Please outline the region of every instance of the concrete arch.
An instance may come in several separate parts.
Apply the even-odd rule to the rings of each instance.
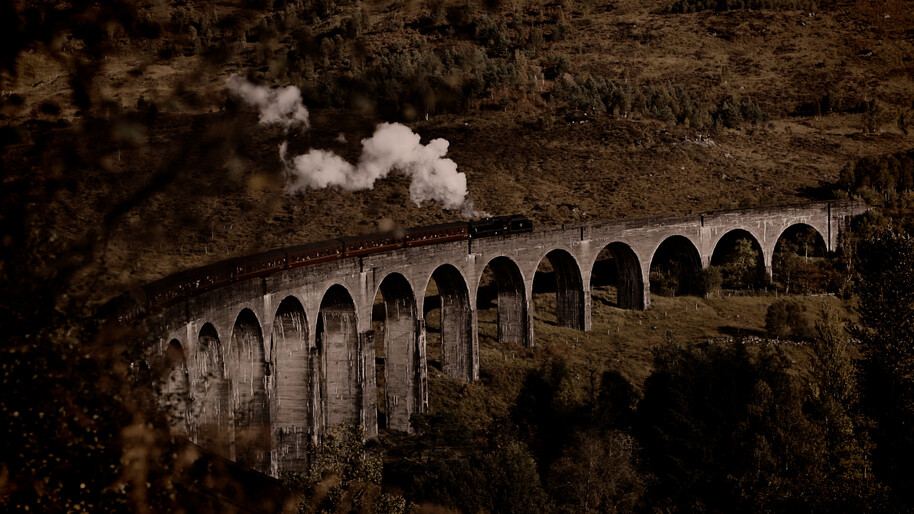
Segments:
[[[761,285],[767,279],[771,279],[771,261],[773,249],[766,251],[759,238],[749,230],[738,228],[726,232],[715,241],[710,259],[710,264],[716,266],[723,265],[733,246],[741,239],[747,239],[754,250],[758,252],[760,256],[753,276],[729,277],[724,272],[724,284],[726,288],[728,280],[733,284],[745,282],[745,286],[754,287]]]
[[[178,339],[172,339],[165,349],[162,387],[163,403],[173,432],[180,435],[188,435],[190,394],[190,384],[186,356],[183,346]]]
[[[230,384],[226,377],[224,346],[219,337],[214,324],[205,323],[198,334],[194,359],[197,372],[190,382],[195,400],[194,414],[197,420],[196,429],[192,433],[197,444],[207,448],[226,458],[232,458],[232,413]]]
[[[553,249],[545,254],[536,265],[538,269],[544,259],[548,261],[552,268],[555,276],[556,312],[557,325],[580,330],[585,330],[585,291],[581,269],[575,257],[565,249]]]
[[[361,365],[357,315],[356,306],[350,293],[344,286],[336,284],[327,289],[321,301],[316,330],[316,347],[318,352],[324,355],[324,383],[322,391],[324,395],[325,425],[329,427],[342,423],[360,423],[360,413],[363,401],[360,380],[364,372]]]
[[[815,227],[806,223],[792,223],[779,233],[770,251],[770,264],[767,268],[774,287],[783,289],[785,293],[796,292],[802,292],[825,291],[829,289],[830,281],[817,264],[809,261],[810,258],[814,259],[827,257],[828,251],[827,243],[821,232]]]
[[[603,249],[608,250],[615,262],[615,269],[618,278],[616,287],[617,291],[617,304],[619,308],[641,310],[646,309],[649,305],[649,290],[646,294],[645,288],[646,282],[645,271],[639,258],[632,246],[624,242],[615,241],[605,245]],[[599,252],[594,258],[591,268],[591,280],[593,280],[593,271],[599,258]]]
[[[772,254],[778,250],[778,246],[788,237],[802,230],[811,229],[815,234],[815,241],[812,242],[817,249],[817,253],[822,254],[817,256],[825,256],[828,250],[828,246],[825,237],[819,229],[809,223],[792,223],[785,227],[774,239],[774,244],[772,248]]]
[[[699,280],[702,267],[702,259],[698,249],[691,239],[682,235],[674,235],[666,238],[652,251],[650,261],[651,274],[656,269],[671,276],[676,282],[676,295],[691,295],[700,293],[699,288]]]
[[[309,335],[309,327],[304,307],[295,296],[287,296],[280,304],[273,319],[270,341],[272,359],[270,363],[272,383],[270,409],[276,460],[280,469],[303,472],[307,470],[308,461],[307,448],[318,422],[315,414],[320,380],[320,357]]]
[[[227,360],[227,376],[231,383],[234,427],[234,459],[237,463],[265,472],[269,471],[271,444],[270,417],[266,383],[266,363],[263,333],[259,320],[251,309],[244,309],[238,315],[233,326],[229,354]]]
[[[433,271],[426,284],[435,281],[441,302],[440,318],[441,340],[441,359],[442,371],[449,376],[460,380],[471,381],[476,378],[478,366],[476,361],[474,312],[471,305],[467,280],[458,268],[450,264],[442,264]]]
[[[528,302],[524,278],[518,264],[510,258],[505,256],[492,258],[483,269],[476,284],[476,295],[477,299],[485,268],[490,268],[494,276],[497,293],[497,338],[500,343],[511,343],[525,346],[529,345],[528,320]]]
[[[385,423],[388,428],[404,431],[410,431],[410,416],[419,410],[421,403],[419,382],[417,304],[412,285],[404,275],[395,272],[386,275],[379,285],[377,293],[383,295],[384,315],[384,327],[382,339],[383,348],[380,356],[383,360],[384,398],[386,418]]]

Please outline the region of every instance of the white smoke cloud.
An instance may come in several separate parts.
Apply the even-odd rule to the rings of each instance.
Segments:
[[[294,86],[272,89],[254,84],[237,75],[233,75],[226,80],[226,86],[229,91],[259,109],[260,113],[259,121],[263,124],[278,124],[283,126],[287,131],[293,128],[299,128],[305,130],[309,128],[309,113],[302,103],[300,90]]]
[[[467,183],[465,174],[457,171],[457,166],[454,161],[445,157],[449,144],[445,139],[436,139],[425,145],[421,144],[420,136],[404,125],[396,123],[381,123],[371,137],[362,140],[362,152],[357,166],[353,165],[332,152],[314,149],[305,154],[287,158],[285,144],[280,147],[281,158],[286,165],[290,180],[289,186],[291,190],[336,186],[349,191],[371,189],[377,180],[386,177],[392,170],[398,170],[411,177],[410,197],[418,206],[427,201],[440,201],[446,209],[465,209],[467,205]]]
[[[304,155],[287,156],[287,142],[280,144],[280,157],[286,168],[289,190],[294,192],[308,188],[317,189],[335,186],[350,191],[371,189],[377,180],[386,177],[392,170],[398,170],[411,178],[410,197],[418,205],[428,201],[440,201],[445,209],[459,209],[464,217],[479,215],[473,208],[472,201],[467,199],[467,182],[465,174],[457,171],[457,164],[445,156],[449,147],[448,140],[436,139],[423,146],[420,136],[404,125],[396,123],[381,123],[371,137],[362,140],[362,153],[356,166],[331,151],[313,149]],[[302,104],[300,92],[295,86],[273,89],[256,85],[239,76],[232,76],[225,82],[228,90],[259,109],[261,124],[280,124],[287,130],[296,127],[305,130],[309,128],[308,111]],[[341,133],[337,140],[346,141]]]
[[[280,157],[287,169],[289,180],[287,186],[290,191],[296,191],[308,188],[319,189],[331,186],[338,186],[349,191],[370,188],[371,184],[367,186],[356,180],[357,171],[355,167],[333,152],[316,149],[312,149],[307,154],[295,156],[290,159],[286,157],[286,142],[280,144]]]

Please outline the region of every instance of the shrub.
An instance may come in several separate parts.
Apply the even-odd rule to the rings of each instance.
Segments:
[[[770,337],[797,340],[811,340],[815,335],[815,329],[813,323],[805,313],[806,308],[794,299],[778,299],[771,304],[766,313],[766,331]]]
[[[750,98],[746,97],[735,98],[731,96],[726,96],[720,100],[716,108],[714,119],[717,124],[730,128],[736,128],[746,123],[750,124],[754,124],[767,121],[769,116],[761,109],[761,107]]]
[[[361,35],[363,29],[361,17],[357,15],[349,16],[343,19],[340,25],[340,29],[344,38],[347,39],[354,39]]]
[[[474,34],[476,41],[485,46],[493,56],[506,57],[509,53],[511,42],[507,32],[507,28],[504,19],[495,20],[487,14],[483,14],[474,20],[475,29]]]
[[[551,80],[563,75],[569,71],[571,64],[568,56],[552,54],[546,57],[543,61],[542,65],[545,78]]]

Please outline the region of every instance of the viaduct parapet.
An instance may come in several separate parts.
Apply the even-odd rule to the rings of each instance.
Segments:
[[[179,302],[156,317],[162,337],[156,346],[174,365],[164,384],[164,396],[175,418],[174,426],[194,441],[240,463],[271,474],[306,470],[309,448],[326,428],[342,423],[360,423],[370,438],[378,433],[378,375],[383,382],[383,425],[408,432],[411,415],[428,410],[426,302],[431,300],[440,313],[434,334],[440,341],[440,363],[443,373],[470,382],[480,376],[476,297],[485,269],[491,269],[497,291],[498,342],[535,346],[533,284],[538,267],[546,260],[555,274],[557,323],[584,331],[591,329],[591,279],[599,254],[606,248],[616,264],[618,307],[645,310],[651,303],[649,275],[652,261],[662,246],[685,266],[699,270],[712,264],[725,238],[746,237],[760,250],[769,277],[776,245],[787,231],[798,226],[814,228],[829,253],[836,248],[839,234],[849,217],[866,211],[866,205],[851,203],[815,203],[793,206],[712,212],[698,215],[621,220],[538,229],[532,232],[449,242],[330,261],[231,284]],[[374,330],[372,313],[382,312],[383,330]]]

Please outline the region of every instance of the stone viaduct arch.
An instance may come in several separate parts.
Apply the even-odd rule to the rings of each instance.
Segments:
[[[681,294],[695,294],[698,290],[697,277],[702,268],[702,259],[698,249],[693,242],[684,236],[675,235],[665,239],[651,252],[650,263],[650,269],[653,270],[655,266],[663,272],[668,273],[676,279],[678,287],[676,293]]]
[[[377,434],[376,357],[384,363],[387,428],[408,431],[410,415],[428,410],[427,320],[441,329],[443,371],[455,379],[473,381],[480,375],[476,303],[478,285],[487,266],[493,272],[498,292],[498,340],[532,347],[535,343],[533,284],[540,262],[548,261],[556,274],[556,319],[560,325],[582,330],[591,329],[591,282],[594,264],[604,247],[612,253],[619,269],[619,306],[637,309],[650,308],[650,270],[653,261],[668,253],[692,266],[707,267],[726,233],[742,230],[756,238],[768,273],[778,239],[795,225],[810,225],[821,235],[827,251],[833,251],[847,217],[866,211],[862,204],[818,204],[715,212],[689,216],[631,219],[539,229],[526,233],[445,242],[333,260],[239,281],[181,300],[158,315],[161,352],[176,342],[185,358],[188,400],[186,433],[198,443],[236,461],[273,473],[307,469],[307,443],[318,441],[324,429],[344,421],[363,425],[369,438]],[[383,340],[376,349],[371,310],[379,293],[383,298]],[[440,298],[440,325],[425,319],[425,313],[435,302],[425,297],[431,283]]]
[[[616,287],[617,291],[617,305],[624,309],[642,309],[649,306],[649,260],[637,254],[631,244],[621,241],[613,241],[608,244],[593,256],[590,266],[592,271],[600,254],[604,249],[608,251],[615,263],[615,267],[618,278]]]
[[[234,322],[228,353],[225,357],[225,377],[230,386],[232,402],[233,434],[232,438],[233,446],[231,453],[235,462],[263,471],[267,471],[271,444],[269,403],[267,398],[266,377],[266,368],[267,362],[264,347],[263,333],[256,315],[249,309],[243,309]]]
[[[183,345],[178,339],[170,339],[163,353],[163,365],[161,381],[162,400],[165,404],[166,412],[172,427],[179,434],[186,436],[191,414],[189,410],[190,406],[191,393],[186,356]]]
[[[735,277],[725,277],[725,285],[728,278],[751,286],[760,285],[765,281],[766,277],[770,279],[771,262],[772,258],[771,254],[766,254],[757,235],[746,229],[738,228],[729,231],[721,235],[714,244],[714,248],[708,264],[717,266],[724,265],[726,259],[733,253],[738,251],[739,241],[748,241],[752,249],[759,255],[753,276]],[[771,251],[773,255],[773,246]]]
[[[811,232],[815,240],[810,242],[814,248],[814,253],[819,254],[816,256],[823,256],[829,251],[827,243],[819,230],[809,224],[803,223],[795,223],[784,228],[777,237],[772,247],[772,257],[781,244],[796,235],[807,231]]]
[[[356,307],[351,295],[342,285],[334,285],[327,290],[321,302],[316,329],[316,348],[324,356],[325,382],[325,413],[326,423],[331,426],[343,423],[359,423],[364,392],[357,385],[367,371],[358,358],[360,347]]]
[[[283,469],[288,471],[303,472],[307,470],[307,448],[315,433],[313,428],[321,418],[316,409],[320,398],[321,356],[310,335],[307,316],[301,302],[294,296],[288,296],[281,302],[273,319],[270,341],[271,357],[271,386],[270,407],[274,449],[274,461]]]
[[[490,268],[494,276],[497,293],[497,337],[499,342],[526,345],[528,333],[527,329],[528,321],[527,317],[528,303],[525,281],[518,265],[509,257],[501,256],[491,260],[484,268]],[[482,274],[480,274],[476,282],[476,295],[478,295]]]
[[[394,272],[387,275],[380,283],[377,291],[383,296],[384,314],[383,351],[377,351],[378,357],[384,360],[385,395],[377,401],[384,401],[388,426],[401,429],[409,427],[410,416],[419,411],[421,400],[419,393],[418,378],[419,369],[417,301],[412,284],[400,273]]]
[[[574,255],[565,249],[560,248],[547,252],[541,261],[548,261],[553,271],[555,282],[556,310],[556,321],[558,325],[583,331],[585,327],[585,289],[580,266]],[[533,281],[531,280],[531,295]]]

